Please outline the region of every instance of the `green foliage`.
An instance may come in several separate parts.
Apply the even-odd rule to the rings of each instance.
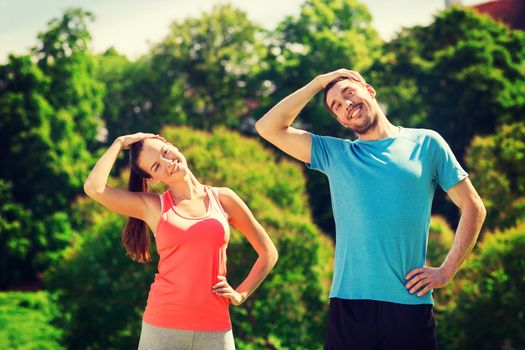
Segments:
[[[323,342],[332,264],[333,244],[312,224],[306,200],[304,177],[297,166],[287,161],[278,161],[257,142],[222,128],[215,129],[212,134],[189,129],[191,128],[164,128],[162,135],[182,150],[196,176],[207,185],[230,187],[244,199],[278,247],[280,259],[275,269],[254,295],[241,306],[230,308],[239,349],[319,349]],[[47,275],[48,287],[57,292],[60,310],[64,314],[65,344],[72,349],[88,347],[94,349],[127,348],[136,346],[140,330],[140,319],[156,262],[144,266],[132,263],[125,255],[119,241],[119,234],[124,226],[124,219],[98,207],[94,209],[89,201],[82,200],[75,205],[73,220],[84,222],[78,228],[84,235],[65,254],[65,260],[54,266]],[[229,280],[235,287],[245,278],[256,259],[256,253],[243,235],[233,229],[228,252]],[[124,178],[115,181],[124,187]],[[78,276],[82,276],[82,283],[78,283]]]
[[[525,314],[523,303],[525,296],[525,221],[506,231],[487,234],[473,258],[467,261],[465,268],[460,273],[459,279],[469,281],[463,284],[463,288],[457,291],[455,307],[449,309],[444,316],[442,324],[438,324],[440,337],[443,347],[451,350],[460,349],[517,349],[523,349],[525,345],[525,334],[524,330]]]
[[[124,226],[124,218],[107,212],[99,221],[89,223],[93,225],[65,252],[64,259],[47,272],[47,289],[57,290],[57,304],[61,314],[61,318],[56,318],[55,322],[64,332],[63,343],[67,349],[122,349],[137,347],[141,321],[141,315],[147,297],[148,287],[154,273],[154,264],[144,266],[135,264],[126,256],[120,244],[120,233]],[[96,213],[92,218],[97,218]]]
[[[67,11],[61,22],[55,20],[51,21],[49,31],[40,35],[42,47],[34,56],[10,57],[8,63],[0,68],[0,110],[2,117],[0,124],[0,146],[4,151],[0,159],[3,165],[0,171],[0,177],[13,182],[13,195],[16,200],[33,209],[37,218],[43,218],[53,211],[66,209],[69,203],[80,191],[92,159],[86,149],[87,145],[94,142],[100,118],[96,117],[101,112],[102,92],[100,85],[92,77],[92,62],[88,54],[82,50],[87,43],[79,44],[88,35],[84,27],[82,13],[78,11]],[[52,183],[61,183],[60,192],[48,185]],[[38,64],[33,63],[33,58],[39,59]]]
[[[0,139],[1,157],[0,178],[11,184],[9,196],[26,218],[20,235],[27,237],[31,243],[23,255],[17,256],[10,254],[3,266],[12,266],[10,277],[3,277],[2,286],[9,279],[20,277],[33,278],[37,271],[43,271],[52,261],[60,258],[60,252],[69,242],[73,234],[67,219],[68,204],[81,192],[83,181],[94,161],[86,147],[94,144],[102,106],[101,85],[92,79],[92,60],[86,51],[89,37],[84,21],[85,13],[80,10],[68,10],[60,20],[56,19],[50,22],[48,30],[40,35],[41,48],[33,51],[32,55],[20,56],[10,56],[8,63],[0,67]],[[2,225],[17,222],[8,218]]]
[[[486,226],[491,229],[504,229],[514,226],[516,222],[525,216],[525,123],[521,122],[500,126],[496,134],[482,137],[478,136],[473,139],[466,155],[466,161],[471,171],[471,178],[485,204],[487,211]]]
[[[76,8],[72,8],[65,11],[61,18],[55,18],[48,23],[47,31],[39,34],[40,45],[33,50],[34,57],[38,60],[37,64],[49,79],[49,87],[44,96],[62,118],[70,120],[72,131],[82,135],[81,139],[92,151],[97,144],[97,136],[102,125],[102,121],[99,117],[103,108],[103,86],[94,79],[94,64],[89,49],[91,37],[86,24],[94,19],[92,13]],[[63,133],[64,126],[58,130],[53,130],[61,137]]]
[[[97,58],[97,77],[106,84],[105,110],[103,116],[107,126],[110,141],[119,135],[145,130],[156,132],[165,124],[185,125],[208,130],[219,124],[234,128],[240,127],[242,120],[257,104],[263,87],[258,77],[261,70],[266,66],[265,59],[267,51],[261,40],[262,32],[261,28],[249,20],[245,13],[228,5],[217,5],[208,13],[204,13],[198,17],[172,23],[169,34],[160,42],[154,45],[149,54],[132,63],[113,49],[108,50]]]
[[[377,85],[378,99],[387,104],[389,117],[395,121],[415,127],[422,126],[438,130],[452,146],[453,151],[462,159],[466,147],[474,135],[493,133],[498,124],[517,120],[525,111],[525,32],[511,29],[489,17],[467,9],[453,7],[440,13],[431,24],[425,27],[418,26],[405,29],[393,40],[385,45],[385,53],[372,69],[371,83]]]
[[[454,232],[443,217],[437,216],[432,216],[430,221],[428,245],[427,248],[427,264],[436,267],[441,265],[445,258],[453,243],[454,237]]]
[[[103,119],[107,130],[107,140],[109,144],[116,138],[121,135],[133,133],[140,130],[159,131],[161,126],[166,120],[165,116],[152,113],[151,91],[155,89],[154,84],[151,80],[150,63],[148,59],[143,58],[133,62],[126,57],[118,53],[114,48],[110,48],[101,55],[96,56],[95,63],[96,78],[103,83],[105,87]]]
[[[11,280],[21,280],[28,277],[27,272],[16,267],[21,265],[30,266],[30,253],[32,249],[33,238],[25,228],[29,226],[31,221],[31,215],[20,205],[13,201],[11,191],[12,187],[10,183],[0,179],[0,253],[0,284],[0,288],[6,288]]]
[[[60,340],[62,335],[62,331],[51,324],[52,319],[58,315],[57,310],[48,293],[42,291],[40,292],[4,292],[0,293],[0,348],[4,349],[19,350],[53,350],[64,349],[60,345]]]
[[[239,127],[241,117],[246,115],[250,109],[248,101],[253,100],[261,86],[255,79],[264,63],[266,50],[260,39],[261,29],[247,18],[245,13],[229,5],[217,5],[208,13],[203,13],[199,18],[189,18],[181,22],[174,22],[171,26],[169,35],[152,48],[150,74],[154,94],[151,97],[152,113],[172,123],[181,124],[209,130],[218,124],[232,127]]]
[[[430,221],[428,245],[427,248],[427,266],[437,267],[441,266],[453,244],[455,233],[444,218],[440,216],[432,216]],[[454,306],[456,292],[462,285],[462,280],[456,278],[445,287],[433,290],[434,308],[436,320],[438,324],[446,324],[445,311]]]

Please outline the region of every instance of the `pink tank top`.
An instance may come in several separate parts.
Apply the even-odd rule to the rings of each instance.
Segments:
[[[174,205],[169,191],[164,192],[161,196],[162,214],[156,230],[156,247],[160,258],[157,273],[151,286],[143,319],[147,323],[160,327],[204,331],[224,331],[232,328],[229,313],[229,299],[217,295],[212,292],[212,286],[219,282],[217,275],[226,276],[226,251],[230,233],[229,225],[215,189],[204,186],[209,199],[207,213],[201,217],[188,217],[178,212]]]

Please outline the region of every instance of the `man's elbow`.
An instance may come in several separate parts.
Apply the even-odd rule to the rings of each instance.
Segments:
[[[473,201],[471,205],[472,211],[474,214],[480,226],[482,225],[486,217],[487,213],[487,211],[483,202],[481,198],[477,198],[477,199]]]
[[[478,214],[481,222],[482,224],[485,220],[487,213],[486,207],[485,206],[481,199],[479,200],[478,209]]]

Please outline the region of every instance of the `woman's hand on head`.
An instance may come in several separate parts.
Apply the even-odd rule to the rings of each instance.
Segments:
[[[138,133],[120,136],[114,141],[116,142],[120,142],[123,149],[128,149],[130,145],[136,142],[149,138],[154,138],[159,139],[165,142],[166,142],[166,139],[161,136],[157,134],[147,133],[138,132]]]

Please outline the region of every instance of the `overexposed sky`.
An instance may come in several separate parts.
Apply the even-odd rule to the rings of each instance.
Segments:
[[[168,34],[169,24],[175,20],[179,21],[189,17],[197,17],[202,12],[211,10],[214,5],[228,2],[216,0],[47,0],[0,0],[0,63],[5,63],[9,53],[22,54],[37,43],[37,33],[46,30],[48,20],[61,16],[65,9],[71,7],[81,7],[94,13],[96,20],[89,26],[93,39],[93,48],[95,52],[101,52],[112,46],[130,58],[135,58],[148,51],[150,42],[157,42]],[[378,31],[383,39],[388,40],[401,28],[416,25],[430,23],[434,14],[445,7],[445,0],[360,0],[363,4],[367,5],[373,17],[373,25]],[[304,0],[230,0],[229,3],[245,11],[251,20],[269,29],[274,28],[286,15],[297,15]],[[462,0],[463,5],[469,5],[485,2],[477,0]]]

